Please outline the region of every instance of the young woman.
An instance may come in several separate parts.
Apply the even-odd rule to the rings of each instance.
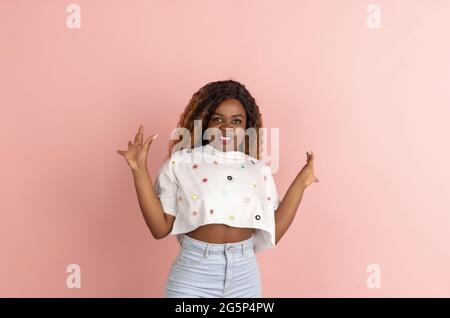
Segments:
[[[181,140],[172,140],[169,144],[169,154],[158,173],[154,186],[147,169],[147,158],[149,147],[158,134],[150,136],[143,143],[143,125],[140,126],[133,143],[128,141],[128,150],[118,150],[132,170],[139,203],[144,218],[154,238],[159,239],[175,234],[182,247],[173,264],[167,280],[165,297],[262,297],[262,287],[260,273],[255,253],[275,246],[286,232],[295,217],[305,189],[314,182],[319,182],[313,171],[314,153],[307,153],[306,163],[294,179],[281,201],[270,168],[261,159],[261,139],[259,131],[262,126],[262,116],[254,99],[242,83],[230,80],[209,83],[194,94],[180,118],[177,127],[185,132]]]

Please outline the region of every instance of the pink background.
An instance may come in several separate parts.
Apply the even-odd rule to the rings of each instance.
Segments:
[[[130,170],[116,149],[124,149],[142,122],[145,135],[160,133],[150,150],[148,165],[153,179],[166,154],[169,135],[192,94],[207,82],[231,78],[243,82],[255,97],[262,111],[265,127],[280,127],[280,169],[274,176],[282,195],[306,160],[305,152],[311,149],[316,153],[315,172],[320,181],[308,187],[293,224],[275,249],[259,254],[264,297],[383,297],[450,296],[450,248],[449,129],[450,75],[450,1],[376,1],[381,8],[381,29],[369,29],[366,25],[368,1],[205,1],[92,1],[76,1],[81,7],[81,29],[66,28],[66,6],[73,1],[29,1],[3,0],[0,4],[0,137],[1,143],[0,258],[0,297],[162,297],[166,278],[179,247],[173,235],[160,241],[153,239],[140,212]],[[66,267],[73,263],[81,266],[81,289],[68,289]],[[381,288],[367,288],[368,264],[378,264],[381,269]]]

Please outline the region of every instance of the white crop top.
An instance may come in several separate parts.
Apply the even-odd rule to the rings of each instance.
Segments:
[[[208,144],[190,149],[183,149],[175,152],[164,162],[157,175],[155,182],[155,191],[161,202],[164,212],[176,217],[170,234],[175,234],[179,243],[182,234],[189,232],[202,225],[218,223],[241,228],[254,228],[254,252],[260,252],[266,248],[275,248],[275,213],[280,201],[270,167],[262,161],[258,160],[239,151],[222,151]]]

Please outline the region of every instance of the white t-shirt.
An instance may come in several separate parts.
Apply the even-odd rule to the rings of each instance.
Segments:
[[[280,201],[270,167],[262,161],[258,160],[239,151],[222,151],[208,144],[190,149],[183,149],[175,152],[164,163],[158,173],[155,183],[155,191],[160,199],[164,212],[176,217],[170,234],[176,234],[179,242],[181,234],[192,231],[198,227],[207,224],[218,223],[241,228],[254,228],[254,252],[260,252],[266,248],[275,248],[275,213]]]

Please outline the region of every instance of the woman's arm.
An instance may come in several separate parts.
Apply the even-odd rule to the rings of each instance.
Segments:
[[[128,150],[116,150],[120,155],[124,157],[132,172],[140,208],[144,217],[146,223],[154,238],[159,239],[165,237],[170,233],[175,217],[164,212],[160,199],[156,194],[149,174],[147,168],[147,160],[149,148],[152,142],[159,134],[152,135],[143,143],[143,125],[140,125],[139,129],[134,139],[134,143],[128,141]]]
[[[313,166],[314,156],[313,152],[310,154],[307,153],[307,164],[302,168],[288,189],[285,195],[279,204],[275,216],[275,245],[281,239],[288,229],[293,221],[302,199],[305,190],[312,182],[319,182],[318,178],[314,176]]]
[[[146,223],[152,234],[155,239],[160,239],[166,237],[171,231],[175,217],[171,215],[164,213],[163,208],[159,199],[155,192],[151,178],[146,167],[141,169],[132,169],[136,192],[137,194],[140,208]]]
[[[286,232],[290,226],[295,217],[297,211],[303,196],[304,190],[307,188],[299,181],[297,177],[290,186],[280,203],[275,214],[275,222],[276,226],[275,235],[275,244],[277,244],[280,239]]]

